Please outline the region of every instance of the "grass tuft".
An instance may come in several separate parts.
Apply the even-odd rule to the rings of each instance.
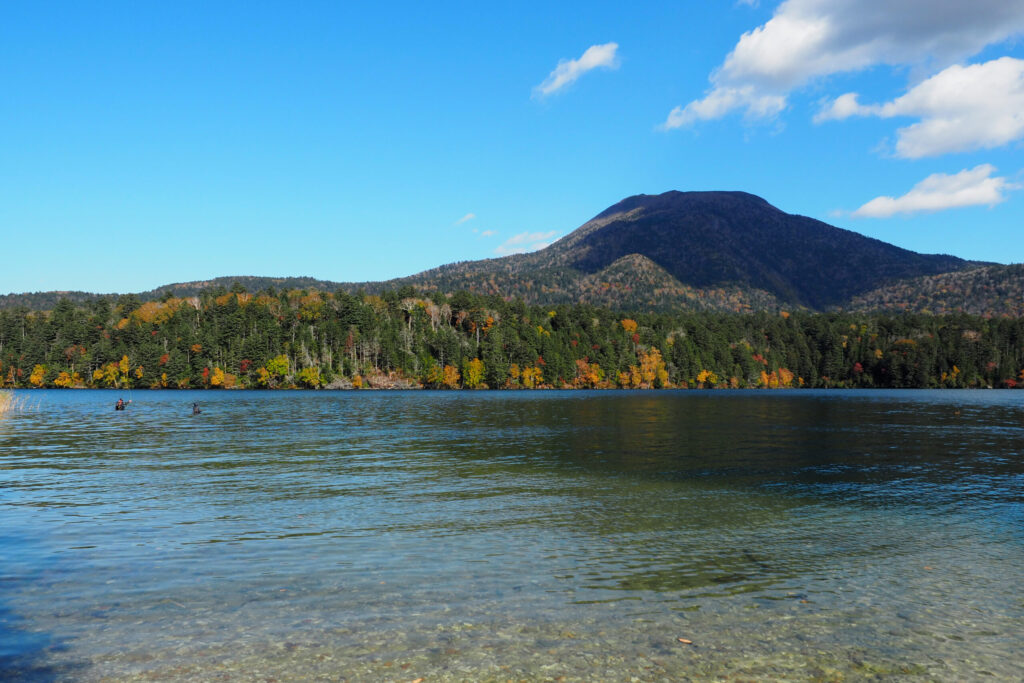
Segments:
[[[13,391],[7,391],[0,391],[0,415],[23,410],[25,406],[25,399],[16,397]]]

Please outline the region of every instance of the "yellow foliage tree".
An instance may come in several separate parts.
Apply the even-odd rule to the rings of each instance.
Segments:
[[[699,372],[696,379],[697,383],[701,388],[705,388],[709,386],[714,387],[718,382],[718,376],[710,370],[704,369]]]
[[[948,386],[955,387],[958,385],[958,379],[961,372],[958,366],[954,365],[951,371],[947,373],[943,372],[941,375],[941,381]],[[1022,378],[1024,378],[1024,371],[1022,371]]]
[[[522,386],[532,390],[543,383],[542,369],[538,367],[529,367],[529,366],[522,369],[520,377],[521,379]]]
[[[34,366],[34,367],[30,375],[29,381],[32,386],[37,388],[42,387],[45,378],[46,370],[45,366],[38,364]]]
[[[83,381],[81,375],[77,372],[69,373],[63,370],[54,381],[55,385],[62,388],[70,388],[81,385]]]
[[[323,384],[319,367],[306,367],[299,371],[298,376],[297,376],[300,383],[310,388],[317,389]]]
[[[267,371],[276,379],[284,378],[289,372],[289,361],[287,355],[282,354],[273,358],[267,362],[266,367]]]
[[[521,374],[519,365],[513,362],[510,366],[509,371],[508,386],[518,386],[520,382],[520,376]],[[1024,376],[1024,371],[1022,371],[1022,376]]]
[[[668,374],[665,363],[659,349],[653,348],[647,351],[641,351],[639,355],[640,364],[640,371],[643,383],[649,386],[665,386],[668,382]]]
[[[210,377],[210,385],[214,387],[223,387],[225,379],[225,374],[224,370],[218,367],[215,367]]]
[[[482,360],[475,358],[463,363],[463,382],[465,387],[471,389],[476,389],[481,385],[484,375],[484,364]]]
[[[638,328],[638,324],[634,319],[622,319],[620,324],[627,333],[631,334],[635,333]]]
[[[444,375],[443,368],[432,359],[431,358],[424,374],[424,381],[428,386],[437,387],[443,385]]]
[[[93,376],[94,380],[101,381],[106,387],[120,388],[121,382],[121,375],[119,371],[119,364],[115,362],[111,361],[95,372]]]
[[[138,322],[150,324],[156,322],[160,322],[167,319],[170,316],[166,314],[162,316],[160,314],[165,309],[165,305],[159,302],[151,301],[143,304],[131,314],[131,317]]]

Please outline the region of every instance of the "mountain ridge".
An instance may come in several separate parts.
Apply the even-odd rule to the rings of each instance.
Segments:
[[[915,280],[999,265],[974,262],[945,254],[921,254],[807,217],[786,213],[759,196],[739,191],[671,192],[626,197],[542,250],[502,257],[446,264],[411,275],[378,282],[335,282],[306,277],[231,276],[166,285],[133,295],[145,300],[169,295],[194,296],[211,287],[229,288],[236,282],[251,291],[274,287],[280,289],[310,289],[378,292],[411,286],[422,291],[469,291],[544,304],[583,303],[626,309],[748,311],[790,309],[825,310],[863,306],[879,300],[888,309],[894,305],[886,287],[909,292]],[[0,296],[0,308],[21,305],[37,308],[55,300],[56,292]],[[102,296],[70,291],[64,295],[79,302]]]

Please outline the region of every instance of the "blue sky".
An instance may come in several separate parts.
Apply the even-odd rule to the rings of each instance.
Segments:
[[[232,275],[309,276],[340,281],[381,280],[413,273],[452,261],[492,257],[549,243],[628,195],[674,190],[741,190],[758,194],[785,211],[806,215],[914,250],[1002,262],[1024,262],[1020,215],[1024,215],[1024,0],[961,0],[729,2],[688,1],[675,3],[518,3],[502,8],[479,3],[392,3],[370,8],[331,3],[9,3],[0,10],[0,238],[3,242],[0,293],[44,290],[141,291],[172,282]]]

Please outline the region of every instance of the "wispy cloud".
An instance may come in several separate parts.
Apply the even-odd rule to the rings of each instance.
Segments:
[[[497,231],[489,229],[481,232],[480,235],[482,237],[489,237],[493,236],[497,234]]]
[[[881,105],[860,105],[857,93],[847,93],[837,98],[821,110],[815,118],[815,122],[844,119],[852,116],[905,117],[919,117],[920,121],[897,131],[896,156],[907,158],[919,158],[983,148],[995,148],[1024,137],[1024,60],[1005,57],[984,63],[966,66],[954,65],[911,88],[901,97]]]
[[[456,221],[454,225],[460,225],[472,220],[476,218],[476,215],[473,213],[468,213]]]
[[[533,97],[543,97],[557,92],[573,83],[585,73],[599,67],[614,68],[618,66],[617,55],[618,43],[610,42],[605,44],[591,46],[578,59],[562,60],[541,84],[534,88]]]
[[[918,183],[905,195],[898,197],[880,196],[868,202],[852,213],[853,217],[886,218],[899,213],[908,214],[939,211],[952,208],[983,205],[993,206],[1006,200],[1006,192],[1020,188],[1005,177],[991,177],[997,169],[988,163],[952,175],[939,173],[933,174]]]
[[[547,232],[526,232],[515,235],[507,240],[499,246],[495,248],[494,253],[502,256],[535,251],[542,249],[550,245],[551,241],[556,237],[558,231],[551,231]]]
[[[748,118],[771,118],[786,108],[789,93],[819,78],[840,73],[858,71],[882,64],[899,67],[910,67],[917,73],[926,68],[933,73],[979,52],[982,48],[1024,33],[1024,0],[901,0],[897,2],[866,3],[862,0],[784,0],[767,23],[743,34],[722,65],[710,74],[711,87],[704,97],[673,109],[661,127],[667,129],[683,127],[701,120],[717,119],[736,109],[745,111]]]

